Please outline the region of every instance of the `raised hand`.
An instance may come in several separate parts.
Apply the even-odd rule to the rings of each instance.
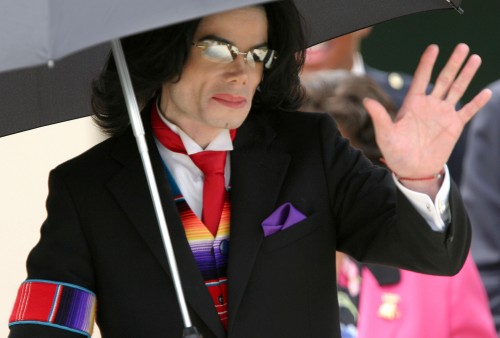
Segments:
[[[418,66],[415,72],[412,84],[395,121],[392,121],[384,107],[376,101],[371,99],[366,99],[364,103],[374,122],[377,143],[389,168],[399,176],[409,178],[422,178],[431,177],[441,171],[448,159],[466,123],[487,103],[491,96],[491,92],[485,88],[457,112],[455,108],[481,64],[480,56],[473,55],[468,58],[469,48],[466,44],[458,44],[447,63],[440,73],[430,94],[426,94],[426,90],[430,82],[432,71],[439,52],[437,45],[430,45],[422,55]],[[436,184],[431,180],[413,181],[409,180],[401,182],[409,186],[418,184],[422,186]]]

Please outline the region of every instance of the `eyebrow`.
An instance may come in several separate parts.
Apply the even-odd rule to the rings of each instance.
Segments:
[[[236,45],[232,42],[219,36],[211,34],[203,36],[199,39],[198,40],[198,41],[209,40],[213,40],[228,44],[234,46]],[[267,42],[266,42],[251,47],[249,50],[265,47],[269,47],[268,46]]]

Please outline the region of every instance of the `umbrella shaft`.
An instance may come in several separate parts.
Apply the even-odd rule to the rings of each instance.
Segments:
[[[172,276],[185,328],[192,328],[191,322],[187,308],[173,249],[170,238],[155,178],[150,159],[143,126],[128,70],[122,48],[119,40],[113,40],[111,44],[114,57],[127,106],[130,119],[143,164],[158,223]]]

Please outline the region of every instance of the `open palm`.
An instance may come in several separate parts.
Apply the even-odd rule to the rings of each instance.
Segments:
[[[447,161],[465,125],[487,102],[491,96],[491,91],[483,90],[478,94],[467,104],[457,111],[455,107],[470,83],[481,63],[481,59],[476,54],[470,57],[462,69],[463,64],[467,58],[469,50],[468,46],[460,43],[455,49],[447,63],[439,75],[431,93],[426,95],[426,90],[430,82],[432,72],[438,53],[438,47],[434,45],[429,46],[423,54],[416,70],[412,84],[395,121],[392,121],[389,115],[383,106],[375,100],[365,99],[365,106],[372,118],[374,123],[377,143],[389,168],[399,176],[413,178],[428,177],[440,172]]]

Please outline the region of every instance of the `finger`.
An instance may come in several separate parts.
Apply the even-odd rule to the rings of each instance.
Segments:
[[[373,99],[369,98],[365,98],[362,103],[372,119],[376,132],[380,134],[389,129],[393,123],[389,114],[383,105],[377,101]]]
[[[421,95],[425,94],[431,78],[433,68],[437,58],[439,51],[438,45],[432,45],[428,46],[422,55],[416,70],[414,74],[414,77],[408,92],[409,95]]]
[[[468,122],[480,109],[482,109],[491,98],[492,94],[491,90],[487,89],[484,89],[474,97],[469,103],[462,107],[458,112],[464,124]]]
[[[481,64],[481,58],[477,55],[472,55],[469,59],[457,78],[451,86],[447,96],[446,101],[452,105],[455,106],[461,98],[467,89],[472,80],[475,75]]]
[[[452,54],[448,60],[445,66],[440,73],[437,79],[431,94],[432,95],[439,98],[444,98],[449,89],[456,77],[462,65],[466,59],[469,52],[469,47],[465,44],[462,43],[457,45]]]

